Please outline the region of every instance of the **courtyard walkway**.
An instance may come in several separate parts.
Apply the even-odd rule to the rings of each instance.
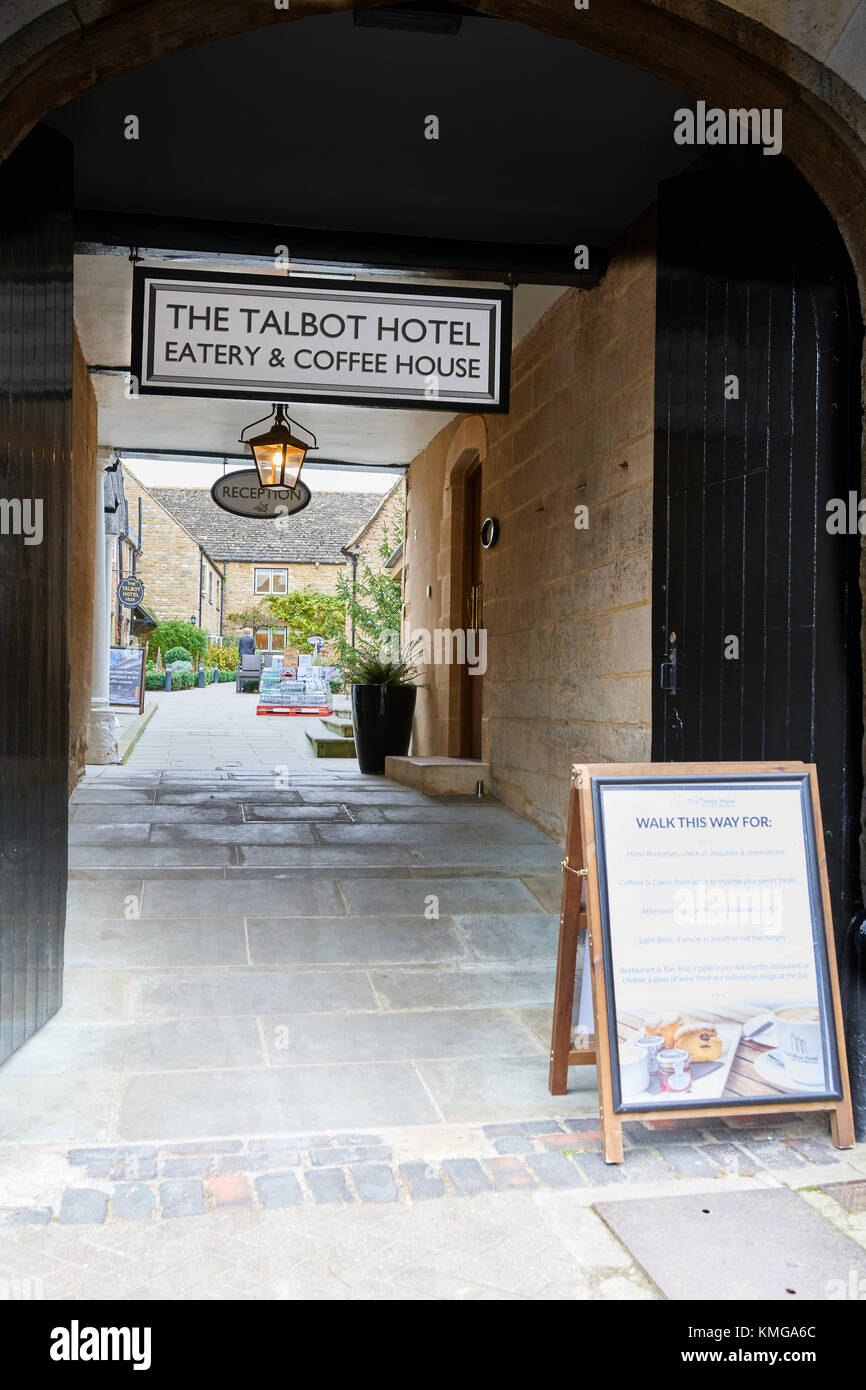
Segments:
[[[255,703],[227,687],[166,695],[126,767],[91,768],[72,801],[64,1006],[0,1071],[0,1282],[31,1280],[41,1297],[250,1298],[646,1298],[679,1296],[651,1255],[636,1257],[625,1212],[651,1223],[660,1202],[770,1200],[769,1209],[729,1218],[745,1228],[794,1220],[771,1204],[791,1200],[796,1218],[819,1223],[802,1241],[811,1297],[837,1272],[866,1271],[865,1151],[834,1152],[821,1117],[686,1126],[626,1124],[626,1163],[615,1167],[601,1161],[594,1069],[573,1069],[567,1097],[548,1095],[547,1074],[560,889],[559,847],[492,799],[430,797],[358,772],[354,761],[311,758],[301,719],[255,717]],[[790,1265],[762,1266],[744,1297],[771,1297]]]

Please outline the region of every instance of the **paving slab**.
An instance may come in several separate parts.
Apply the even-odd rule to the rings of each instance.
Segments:
[[[433,922],[384,917],[361,918],[294,918],[250,919],[247,924],[250,959],[254,964],[339,964],[370,965],[406,962],[429,963],[472,959],[448,918]]]
[[[538,1006],[552,1001],[554,982],[553,973],[548,966],[522,965],[487,965],[473,964],[448,968],[424,967],[373,971],[370,978],[384,1008],[397,1010],[487,1006],[493,1008]]]
[[[84,967],[100,968],[121,967],[132,968],[180,966],[214,966],[245,965],[248,960],[243,920],[239,918],[209,922],[181,922],[162,923],[149,920],[121,920],[93,918],[87,921],[76,921],[67,928],[65,951],[68,978],[70,967],[81,973]]]
[[[529,957],[556,958],[559,930],[559,914],[460,914],[454,917],[455,923],[474,954],[483,960]]]
[[[237,881],[193,881],[188,883],[165,880],[149,880],[144,888],[141,916],[145,918],[213,918],[217,920],[224,916],[283,917],[290,912],[302,916],[335,916],[344,914],[344,901],[333,882],[319,879],[293,880],[291,887],[268,878]],[[97,894],[103,886],[97,883],[92,889]]]
[[[346,971],[335,973],[275,970],[266,972],[249,969],[241,971],[195,971],[153,972],[132,981],[127,1013],[130,1019],[239,1017],[288,1013],[353,1012],[377,1009],[377,1001],[366,972]]]
[[[705,1193],[650,1199],[595,1203],[596,1210],[667,1299],[717,1302],[747,1300],[792,1302],[833,1299],[839,1279],[847,1286],[853,1270],[858,1279],[866,1277],[866,1251],[828,1222],[793,1191],[781,1188],[758,1191]],[[676,1258],[672,1258],[672,1242],[675,1238]]]
[[[349,1032],[352,1059],[356,1061],[395,1061],[422,1058],[536,1056],[542,1049],[515,1018],[503,1009],[382,1014],[355,1014],[347,1031],[347,1020],[340,1016],[316,1016],[272,1017],[261,1020],[270,1063],[274,1066],[337,1061],[344,1056]]]
[[[143,1075],[124,1083],[116,1124],[118,1138],[134,1140],[160,1133],[163,1137],[232,1135],[242,1132],[258,1136],[278,1129],[287,1133],[304,1129],[433,1123],[439,1117],[419,1079],[409,1064],[388,1063],[270,1068],[248,1071]]]
[[[532,912],[538,910],[538,902],[521,880],[508,878],[462,877],[424,877],[378,882],[365,880],[357,882],[341,878],[340,883],[350,914],[364,916],[379,912],[391,915],[424,916],[429,913],[433,900],[439,915],[458,915],[470,912]],[[443,857],[447,864],[447,853]]]

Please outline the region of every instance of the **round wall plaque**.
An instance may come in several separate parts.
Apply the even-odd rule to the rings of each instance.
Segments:
[[[498,519],[492,517],[488,517],[482,522],[480,535],[482,548],[489,550],[493,548],[498,541],[500,529]]]

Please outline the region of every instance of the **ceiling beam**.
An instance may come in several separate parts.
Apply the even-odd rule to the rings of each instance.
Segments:
[[[75,253],[81,255],[130,255],[133,247],[139,260],[197,259],[222,267],[273,267],[280,247],[288,247],[290,266],[305,274],[311,266],[336,273],[395,274],[450,280],[501,281],[595,288],[607,267],[607,253],[603,248],[588,246],[588,269],[575,270],[575,246],[482,242],[386,234],[317,230],[245,223],[83,210],[75,214]]]
[[[216,450],[177,450],[154,448],[117,447],[113,451],[117,460],[122,463],[126,461],[161,462],[210,462],[216,464],[234,465],[240,468],[252,469],[255,465],[251,455],[237,455]],[[350,463],[333,459],[311,459],[309,455],[304,459],[304,470],[319,470],[337,467],[345,471],[363,472],[382,471],[403,474],[409,469],[407,464],[370,463]]]

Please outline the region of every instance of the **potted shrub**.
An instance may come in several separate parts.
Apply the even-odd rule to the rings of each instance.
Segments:
[[[361,772],[371,774],[383,774],[386,756],[403,756],[408,752],[418,685],[411,651],[401,655],[364,646],[353,649],[344,664],[344,677],[351,685],[352,715],[356,750]]]

